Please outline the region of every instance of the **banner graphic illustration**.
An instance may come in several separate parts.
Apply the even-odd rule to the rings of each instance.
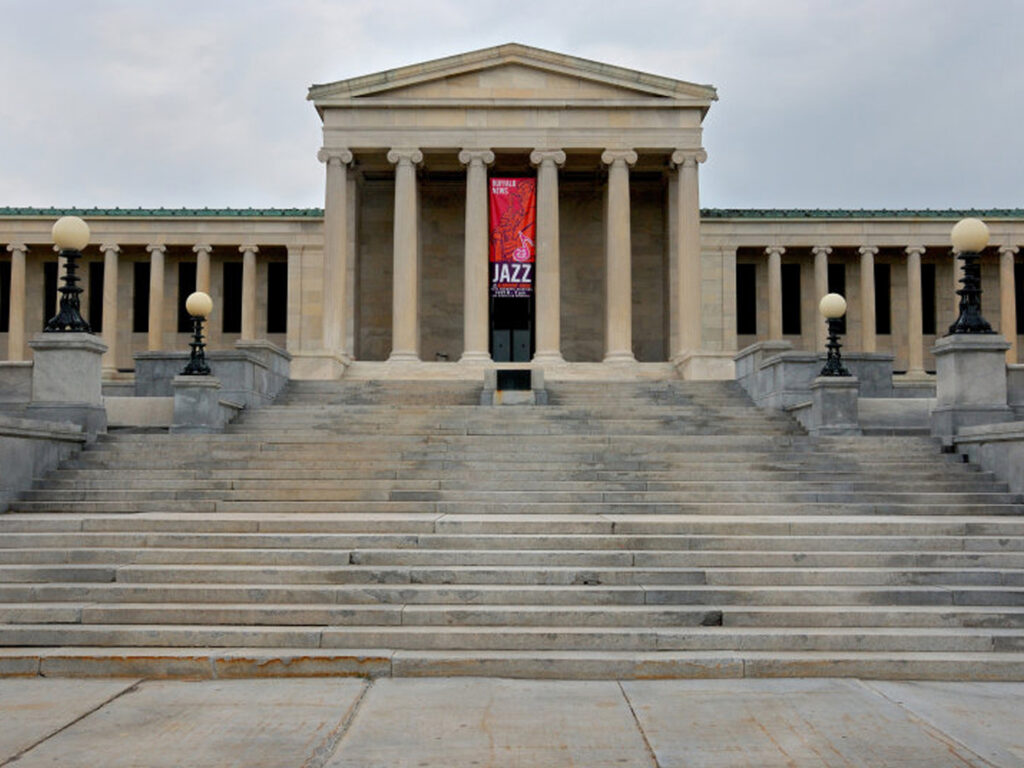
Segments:
[[[489,236],[490,288],[492,298],[529,298],[532,294],[535,261],[536,213],[536,183],[534,178],[493,178],[490,182],[489,204],[490,218]]]

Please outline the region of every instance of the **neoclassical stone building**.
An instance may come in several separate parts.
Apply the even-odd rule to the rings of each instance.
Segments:
[[[493,359],[535,360],[552,375],[642,375],[728,378],[734,352],[757,340],[786,339],[799,349],[820,349],[825,335],[816,302],[829,289],[848,297],[847,348],[894,355],[894,369],[918,378],[934,367],[929,348],[954,317],[956,271],[949,243],[949,227],[963,215],[977,215],[989,223],[993,241],[983,257],[984,314],[1013,344],[1007,359],[1015,363],[1024,321],[1024,270],[1017,250],[1024,244],[1024,210],[944,211],[700,210],[699,193],[703,119],[717,96],[713,88],[512,44],[310,88],[309,97],[323,120],[324,210],[78,210],[93,230],[92,244],[85,250],[83,312],[109,346],[104,365],[109,377],[130,377],[135,352],[187,348],[186,295],[197,288],[209,291],[216,305],[208,332],[214,349],[245,339],[268,339],[292,353],[293,377],[330,378],[347,374],[477,376]],[[0,356],[19,361],[31,355],[26,343],[54,309],[58,266],[48,230],[63,210],[2,208],[0,212]],[[537,187],[532,297],[515,305],[498,304],[489,291],[488,184],[501,178],[531,178]],[[505,330],[513,331],[515,350],[495,352]]]

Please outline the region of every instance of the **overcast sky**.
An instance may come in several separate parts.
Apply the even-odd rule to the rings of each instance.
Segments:
[[[305,97],[309,84],[338,80],[507,42],[516,42],[717,87],[719,95],[704,124],[708,162],[701,169],[703,207],[1024,207],[1024,0],[394,0],[0,0],[0,206],[319,207],[323,196],[319,117]]]

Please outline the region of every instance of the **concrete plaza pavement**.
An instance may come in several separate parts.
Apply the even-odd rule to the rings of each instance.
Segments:
[[[124,767],[367,768],[447,768],[581,766],[588,768],[715,766],[925,766],[1024,766],[1024,683],[881,682],[846,679],[563,681],[457,677],[361,679],[311,678],[210,681],[12,678],[0,679],[0,766]]]

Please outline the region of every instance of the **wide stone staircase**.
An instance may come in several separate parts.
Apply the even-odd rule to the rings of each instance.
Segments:
[[[996,480],[923,438],[861,437],[809,438],[785,415],[757,410],[733,382],[553,382],[550,405],[480,407],[479,386],[454,381],[292,382],[275,405],[245,415],[225,433],[212,435],[110,434],[45,478],[0,520],[0,674],[192,676],[470,674],[566,678],[811,675],[951,679],[1024,680],[1024,504]]]

